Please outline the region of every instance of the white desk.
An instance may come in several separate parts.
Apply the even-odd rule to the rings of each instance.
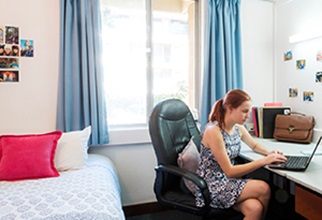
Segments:
[[[297,212],[309,219],[315,219],[315,216],[321,216],[322,212],[322,155],[315,155],[313,158],[306,171],[288,171],[276,169],[265,167],[265,168],[274,173],[295,183],[296,187],[301,186],[306,188],[314,192],[314,195],[310,192],[302,188],[296,188],[295,193],[299,194],[295,196],[295,207]],[[306,151],[314,149],[315,143],[307,144],[302,144],[282,142],[277,141],[274,139],[266,139],[256,138],[256,142],[257,141],[262,144],[270,150],[278,150],[282,151],[286,155],[304,155],[300,152],[304,150]],[[248,146],[243,143],[240,156],[245,159],[250,161],[258,159],[263,156],[252,151]],[[322,150],[322,144],[322,142],[317,150]],[[312,204],[312,195],[316,201]],[[310,205],[305,207],[305,203]]]
[[[314,146],[315,148],[315,143],[307,144],[301,144],[285,142],[281,142],[277,141],[274,139],[267,139],[255,138],[256,141],[262,144],[267,148],[270,150],[277,150],[281,151],[286,155],[302,155],[304,154],[300,152],[302,151],[308,151],[313,150]],[[295,173],[299,174],[300,173],[305,173],[311,170],[318,170],[316,169],[322,170],[322,155],[315,155],[312,160],[309,166],[305,172],[291,171],[283,171],[280,173],[281,170],[268,168],[274,172],[284,175]],[[263,157],[264,156],[256,153],[246,145],[243,142],[242,144],[241,152],[240,156],[244,158],[249,160],[253,160],[258,159]],[[322,143],[320,143],[320,145],[317,151],[322,150]],[[322,181],[321,179],[321,183],[322,185]],[[321,193],[322,195],[322,190]]]

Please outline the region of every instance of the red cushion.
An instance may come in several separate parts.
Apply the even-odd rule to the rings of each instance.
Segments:
[[[57,143],[62,134],[62,131],[49,132],[51,133],[42,134],[20,135],[6,135],[0,136],[0,180],[13,180],[32,179],[48,177],[55,177],[59,175],[54,165],[54,159]]]

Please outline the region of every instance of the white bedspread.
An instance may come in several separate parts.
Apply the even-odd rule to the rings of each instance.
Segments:
[[[34,180],[15,181],[15,182],[0,181],[0,220],[18,220],[22,219],[31,220],[43,219],[54,220],[76,220],[78,219],[85,220],[89,219],[94,220],[121,220],[125,219],[121,204],[120,193],[120,189],[116,171],[114,166],[108,158],[98,155],[89,155],[87,167],[79,170],[64,172],[60,173],[60,177]]]

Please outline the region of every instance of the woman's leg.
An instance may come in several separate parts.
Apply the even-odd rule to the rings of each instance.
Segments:
[[[260,201],[256,199],[249,198],[239,203],[235,204],[233,208],[238,211],[244,214],[244,220],[260,220],[264,218],[263,216],[264,208]]]
[[[252,219],[264,219],[268,208],[271,193],[269,185],[265,182],[261,180],[248,180],[248,181],[237,201],[237,202],[234,207],[236,210],[241,211],[244,215],[246,220],[252,216]]]

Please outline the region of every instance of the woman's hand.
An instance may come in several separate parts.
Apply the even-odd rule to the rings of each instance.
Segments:
[[[276,163],[282,163],[286,162],[287,158],[284,156],[282,152],[278,151],[271,151],[271,153],[270,151],[266,157],[265,156],[266,164],[266,165]]]
[[[283,155],[283,152],[276,150],[274,150],[270,152],[269,151],[268,155],[272,154],[276,154]]]

